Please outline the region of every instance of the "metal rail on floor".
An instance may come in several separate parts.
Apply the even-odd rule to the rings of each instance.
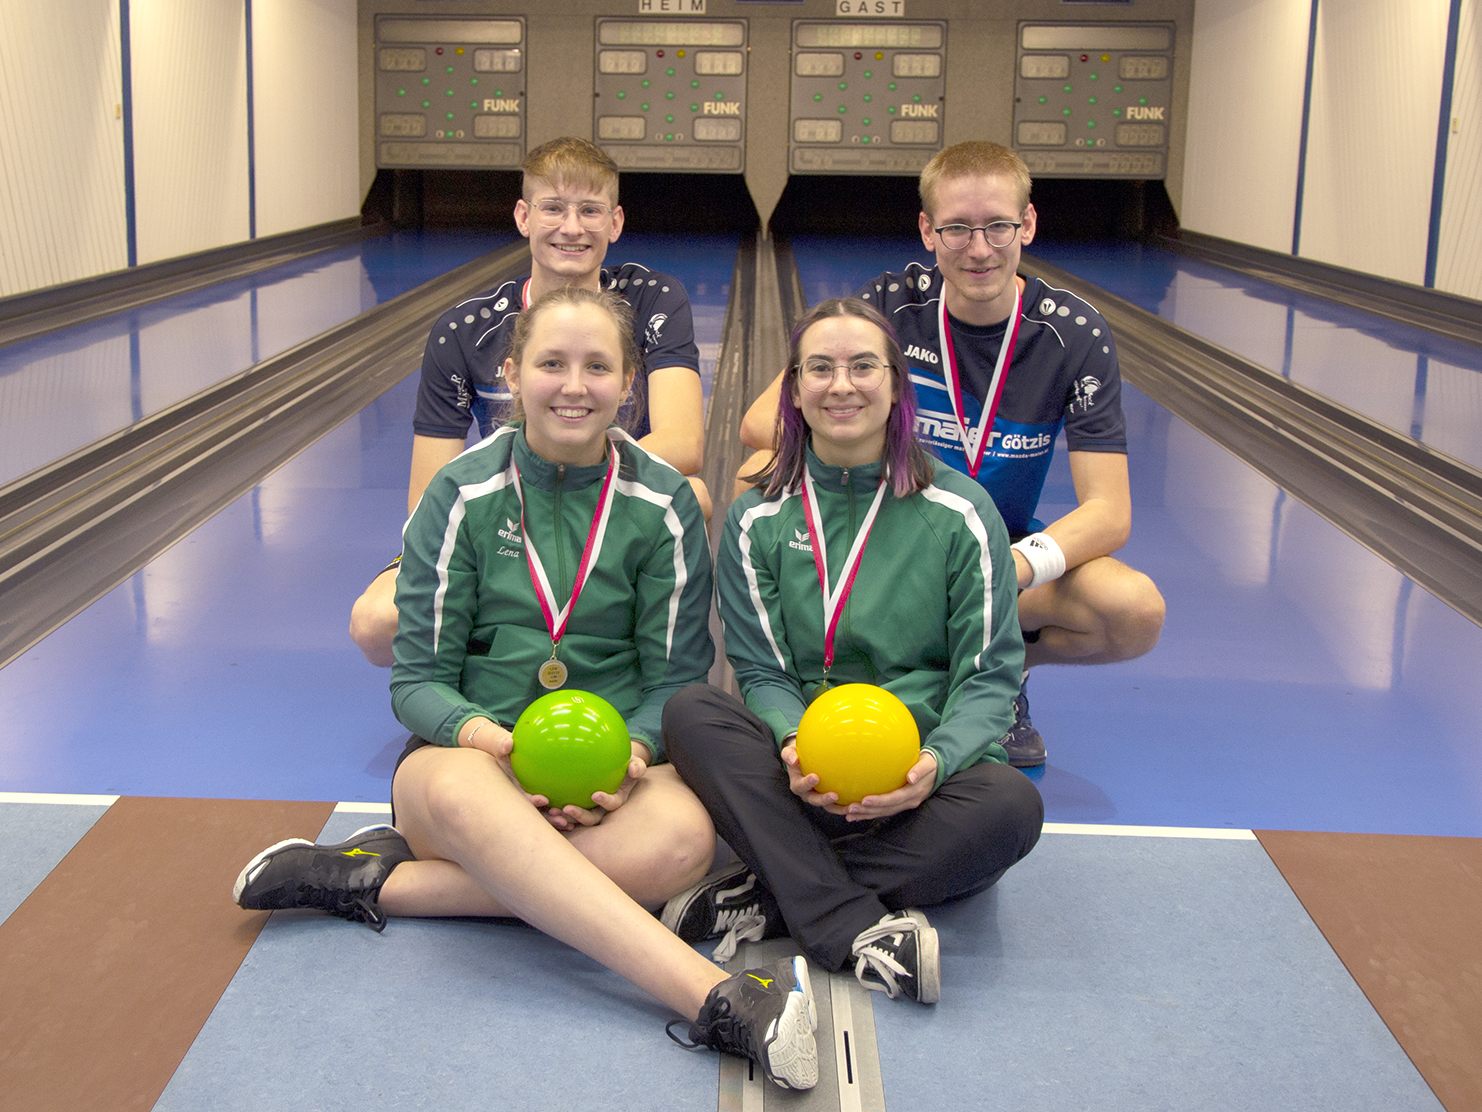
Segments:
[[[1475,623],[1482,623],[1482,472],[1375,422],[1318,393],[1196,337],[1106,291],[1098,289],[1090,295],[1116,334],[1125,377],[1150,397],[1222,445]],[[1085,290],[1088,285],[1061,269],[1034,259],[1025,266],[1054,284]]]
[[[1158,237],[1156,243],[1185,255],[1218,264],[1243,275],[1328,300],[1363,313],[1378,315],[1405,325],[1424,329],[1452,339],[1482,346],[1482,302],[1435,290],[1183,230],[1175,237]]]
[[[0,299],[0,347],[139,307],[166,298],[246,276],[344,244],[388,232],[388,225],[363,226],[358,217],[119,271],[94,278]]]
[[[0,667],[8,662],[176,542],[319,437],[403,379],[419,365],[429,322],[459,297],[518,275],[528,259],[522,242],[462,266],[137,423],[0,488]]]

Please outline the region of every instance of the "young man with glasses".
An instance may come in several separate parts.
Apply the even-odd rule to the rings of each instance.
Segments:
[[[1011,534],[1019,589],[1019,615],[1026,642],[1026,666],[1048,663],[1104,663],[1137,657],[1152,648],[1161,633],[1165,603],[1152,580],[1112,557],[1130,535],[1131,507],[1117,352],[1106,322],[1092,306],[1074,294],[1016,274],[1022,248],[1033,240],[1037,224],[1028,169],[1017,153],[992,142],[965,142],[945,149],[933,158],[921,175],[919,230],[937,265],[886,273],[862,287],[857,296],[879,308],[899,333],[918,398],[916,435],[935,454],[989,491]],[[1057,434],[1064,426],[1076,506],[1047,525],[1035,517]],[[1021,685],[1014,725],[1003,742],[1011,763],[1023,767],[1044,764],[1045,743],[1029,717],[1027,698]],[[748,411],[741,438],[752,447],[769,446],[777,397],[769,391]]]
[[[434,474],[464,450],[470,422],[477,420],[480,436],[488,436],[509,417],[513,402],[500,370],[518,314],[550,290],[566,286],[613,290],[630,304],[642,362],[630,396],[618,416],[643,447],[688,476],[698,475],[703,453],[703,407],[698,355],[688,294],[677,279],[632,262],[605,269],[607,249],[621,237],[625,215],[618,202],[618,167],[600,148],[582,139],[564,136],[531,150],[523,163],[522,196],[513,209],[516,226],[530,244],[531,273],[459,302],[434,323],[425,349],[413,427],[414,433],[407,506],[410,515]],[[358,598],[351,613],[350,635],[371,663],[389,667],[397,620],[395,604],[396,560]],[[707,519],[711,503],[701,481],[690,479]]]

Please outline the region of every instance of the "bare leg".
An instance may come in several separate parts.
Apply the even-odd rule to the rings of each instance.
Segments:
[[[1159,640],[1165,613],[1165,602],[1151,578],[1110,557],[1099,557],[1069,571],[1058,580],[1023,592],[1019,598],[1020,623],[1025,630],[1039,630],[1039,640],[1026,646],[1026,666],[1047,663],[1106,663],[1134,658],[1150,650]]]
[[[435,859],[424,864],[454,863],[487,895],[492,913],[513,915],[597,960],[685,1016],[697,1015],[710,989],[727,977],[723,971],[680,940],[631,898],[568,838],[546,823],[493,758],[479,751],[428,747],[405,758],[394,783],[398,825],[419,857]],[[417,904],[418,888],[457,882],[427,871],[421,879],[407,864],[394,871],[381,892],[382,905],[389,914],[440,914],[430,894],[426,905]],[[713,838],[676,873],[704,874]],[[626,805],[589,833],[618,819],[636,800],[637,790]],[[637,847],[629,865],[654,849]],[[407,870],[406,891],[398,894],[397,880]]]
[[[392,644],[397,629],[398,615],[395,603],[395,591],[398,569],[388,569],[376,577],[352,606],[349,630],[352,639],[369,662],[378,667],[390,667],[393,662]]]

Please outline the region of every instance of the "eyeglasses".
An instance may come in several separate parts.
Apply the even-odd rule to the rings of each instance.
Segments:
[[[589,230],[595,230],[602,227],[611,216],[613,209],[602,203],[586,201],[578,202],[567,202],[554,199],[544,199],[534,203],[530,206],[540,224],[547,226],[554,227],[564,223],[568,212],[575,208],[579,225]]]
[[[986,243],[992,248],[1003,248],[1008,246],[1014,241],[1023,225],[1022,222],[996,221],[984,226],[972,226],[956,223],[933,228],[945,248],[955,251],[967,249],[971,243],[974,233],[982,231]]]
[[[850,383],[858,390],[867,391],[878,387],[884,379],[886,365],[876,359],[862,358],[838,364],[823,358],[808,359],[797,366],[802,387],[811,392],[821,392],[830,388],[834,381],[838,370],[843,370]]]

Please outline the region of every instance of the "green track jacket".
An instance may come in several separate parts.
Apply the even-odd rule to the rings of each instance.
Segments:
[[[536,679],[537,668],[551,655],[551,640],[527,567],[520,504],[512,479],[517,462],[526,500],[525,519],[559,606],[568,600],[607,466],[576,467],[553,464],[532,453],[520,426],[506,426],[451,461],[431,482],[405,528],[396,596],[399,618],[391,683],[393,711],[412,732],[443,746],[454,746],[459,729],[471,717],[483,714],[508,727],[531,701],[545,693]],[[667,698],[682,687],[705,679],[714,651],[708,628],[712,580],[703,516],[685,477],[614,428],[620,463],[606,535],[566,629],[559,655],[571,671],[565,689],[590,691],[610,701],[626,719],[630,735],[662,759],[661,712]]]
[[[924,746],[938,758],[937,783],[974,763],[1007,759],[997,742],[1012,724],[1023,661],[1023,641],[1018,625],[1014,568],[1004,524],[988,496],[977,483],[936,461],[933,485],[901,500],[888,493],[877,517],[837,633],[830,686],[853,682],[880,684],[902,699],[915,717]],[[823,603],[799,490],[768,500],[753,488],[732,505],[718,556],[716,576],[727,651],[748,706],[770,725],[779,742],[795,728],[823,679]],[[881,474],[879,464],[847,470],[824,465],[809,450],[808,461],[820,502],[831,584],[835,583],[874,494]]]

